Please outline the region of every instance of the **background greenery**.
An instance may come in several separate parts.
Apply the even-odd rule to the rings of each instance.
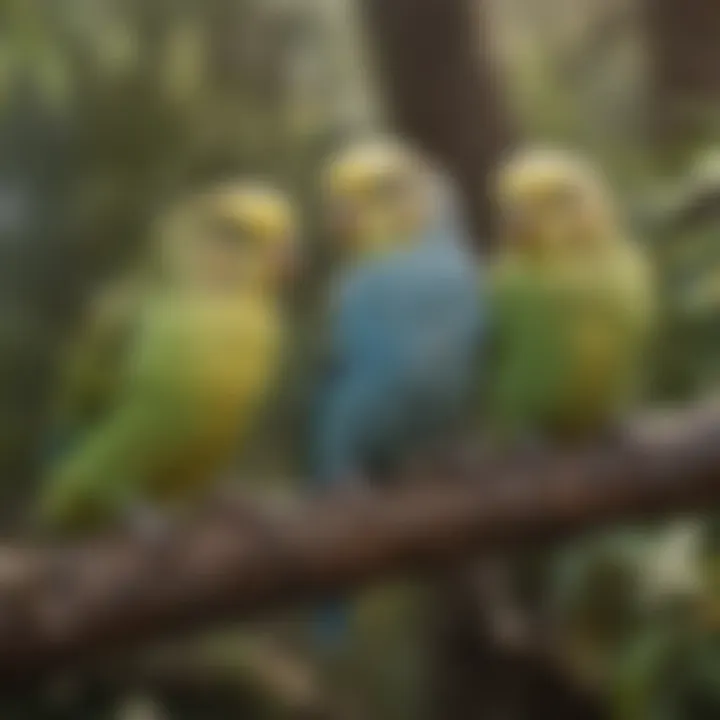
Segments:
[[[0,500],[6,533],[17,532],[21,510],[34,495],[40,441],[60,351],[92,293],[131,264],[146,242],[148,224],[158,206],[180,189],[228,173],[259,175],[280,183],[297,197],[305,210],[306,278],[293,301],[296,352],[281,403],[266,423],[244,470],[249,479],[291,475],[302,450],[303,395],[317,322],[318,299],[327,268],[317,211],[316,169],[329,148],[349,134],[383,125],[384,107],[376,91],[373,40],[363,38],[356,4],[345,0],[0,0],[0,470],[3,479]],[[717,112],[720,79],[703,75],[703,67],[720,67],[708,53],[694,65],[698,83],[679,73],[696,95],[683,98],[665,65],[680,64],[709,43],[677,21],[699,10],[700,1],[675,3],[678,41],[665,39],[668,25],[653,17],[673,8],[664,0],[651,13],[641,0],[488,0],[479,19],[490,39],[491,67],[519,137],[555,140],[582,148],[601,160],[662,272],[666,323],[649,373],[655,401],[689,401],[706,392],[718,378],[720,343],[716,315],[687,313],[683,300],[698,283],[720,271],[720,223],[711,217],[698,225],[669,225],[670,210],[685,194],[720,182]],[[657,717],[716,717],[719,681],[713,630],[690,627],[698,617],[695,600],[655,623],[652,616],[631,639],[663,650],[628,655],[662,659],[633,662],[616,685],[630,696],[648,673],[634,668],[656,667]],[[241,717],[235,702],[203,697],[199,716]],[[703,555],[705,595],[714,593],[714,552]],[[629,536],[609,554],[615,567],[637,547]],[[78,717],[77,703],[62,716],[62,702],[34,710],[55,717]],[[107,694],[93,690],[90,717],[101,717]],[[720,30],[720,8],[702,23]],[[131,718],[155,718],[158,712],[140,708]],[[662,664],[682,657],[682,674]],[[592,582],[574,575],[577,588]],[[193,717],[187,697],[181,712]]]

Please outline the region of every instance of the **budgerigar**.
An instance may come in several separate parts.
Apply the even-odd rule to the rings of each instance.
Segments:
[[[276,190],[258,184],[235,182],[214,187],[176,205],[164,218],[152,249],[153,280],[139,310],[131,344],[123,359],[118,388],[103,413],[49,468],[40,508],[41,519],[49,525],[75,529],[104,525],[139,507],[177,508],[197,498],[228,464],[277,379],[282,343],[282,317],[279,300],[285,262],[294,250],[295,222],[289,201]]]
[[[327,340],[327,367],[318,391],[314,421],[314,479],[322,489],[382,479],[418,453],[444,438],[460,419],[469,395],[483,339],[484,313],[478,270],[448,182],[416,154],[399,143],[380,141],[353,147],[340,154],[329,171],[326,200],[330,219],[335,221],[337,247],[348,251],[333,285],[330,300]],[[346,616],[339,608],[325,616],[330,634],[341,638]]]
[[[331,218],[340,218],[337,245],[354,249],[356,260],[341,267],[332,285],[329,300],[326,373],[321,384],[316,422],[316,477],[326,486],[353,478],[373,476],[385,466],[392,466],[447,427],[468,398],[468,390],[481,344],[484,315],[478,270],[449,184],[421,158],[398,142],[380,141],[349,149],[334,162],[326,201]]]
[[[488,427],[503,445],[537,448],[540,444],[584,441],[597,434],[621,440],[619,429],[626,413],[638,402],[650,371],[646,363],[655,323],[654,284],[649,260],[627,234],[606,184],[595,167],[571,153],[551,149],[533,149],[520,152],[499,169],[497,193],[502,228],[497,259],[491,270],[493,321],[493,369],[489,376],[487,404]],[[540,614],[569,566],[582,568],[596,563],[595,541],[549,554],[525,554],[512,564],[510,595],[532,615]]]
[[[652,277],[649,261],[627,235],[605,186],[595,169],[573,155],[554,150],[531,150],[514,157],[500,170],[498,196],[503,226],[498,258],[492,269],[495,372],[492,376],[489,411],[492,425],[507,439],[541,435],[548,439],[583,435],[611,428],[637,399],[645,376],[644,355],[652,335],[655,308]]]

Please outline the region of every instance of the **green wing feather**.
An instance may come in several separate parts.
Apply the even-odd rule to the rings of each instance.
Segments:
[[[230,298],[186,297],[179,293],[166,292],[147,299],[134,342],[125,359],[119,391],[109,412],[84,435],[82,442],[50,471],[40,513],[46,525],[83,529],[120,519],[131,507],[148,502],[165,506],[187,502],[230,460],[243,432],[259,413],[261,403],[276,378],[280,345],[278,318],[273,304],[257,298]]]
[[[83,323],[67,349],[58,384],[59,390],[53,417],[53,435],[60,437],[62,441],[72,443],[107,411],[119,389],[123,368],[137,322],[140,305],[140,289],[137,282],[123,280],[112,285],[95,298]]]
[[[144,319],[136,344],[126,357],[113,408],[96,424],[87,431],[76,449],[69,452],[50,472],[42,501],[41,516],[44,524],[81,529],[91,525],[102,525],[142,499],[142,492],[178,441],[182,418],[176,411],[178,404],[178,372],[173,370],[183,358],[182,351],[178,353],[180,318],[167,312],[149,312]]]
[[[493,426],[500,436],[508,439],[537,428],[553,399],[557,378],[562,374],[557,365],[562,362],[561,345],[557,323],[560,286],[550,273],[539,273],[514,258],[505,258],[494,267],[492,284],[494,327],[493,338],[494,380],[489,391],[489,411]]]

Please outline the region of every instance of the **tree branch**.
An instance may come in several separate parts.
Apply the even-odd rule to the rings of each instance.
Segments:
[[[0,551],[0,674],[5,680],[26,676],[183,631],[195,629],[361,585],[394,574],[428,570],[491,548],[552,539],[605,523],[661,513],[703,509],[720,498],[720,405],[715,404],[674,415],[653,416],[635,425],[622,442],[604,442],[562,454],[548,453],[546,457],[487,459],[467,476],[394,487],[361,497],[331,497],[285,509],[249,508],[246,501],[224,502],[193,522],[172,528],[163,539],[111,538],[73,547],[12,549]]]

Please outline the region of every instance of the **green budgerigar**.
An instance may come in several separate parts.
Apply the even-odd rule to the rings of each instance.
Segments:
[[[498,255],[490,271],[493,332],[490,377],[486,391],[487,425],[493,442],[523,450],[549,445],[583,442],[597,434],[621,439],[620,427],[626,413],[640,398],[648,372],[644,361],[653,333],[655,311],[653,274],[649,261],[627,235],[604,181],[591,165],[572,154],[552,149],[529,149],[513,157],[498,171],[497,192],[501,229]],[[596,562],[591,547],[532,550],[507,559],[507,601],[529,628],[544,627],[550,620],[546,611],[568,562],[591,565]],[[558,638],[558,647],[575,640],[580,628],[566,628],[569,637]]]
[[[224,184],[198,194],[172,208],[163,219],[152,247],[152,279],[142,295],[142,302],[107,306],[103,317],[118,320],[100,332],[94,350],[89,352],[85,370],[91,374],[84,387],[92,423],[52,461],[41,498],[40,515],[44,525],[79,530],[125,519],[137,508],[177,509],[198,498],[230,463],[245,432],[249,429],[277,379],[282,343],[282,317],[279,298],[288,261],[294,251],[295,221],[288,199],[272,188],[239,182]],[[111,328],[127,328],[128,312],[133,316],[131,337],[116,363],[97,361],[98,348],[113,353],[103,342],[118,335]],[[75,360],[81,372],[84,360],[81,354]]]
[[[499,253],[491,273],[494,308],[496,369],[488,392],[491,424],[502,438],[511,442],[539,435],[544,439],[567,440],[602,431],[616,423],[638,397],[647,371],[642,361],[652,335],[655,313],[651,267],[642,252],[627,236],[605,185],[594,168],[575,156],[556,150],[531,150],[520,153],[501,168],[498,180],[498,197],[503,225]]]

